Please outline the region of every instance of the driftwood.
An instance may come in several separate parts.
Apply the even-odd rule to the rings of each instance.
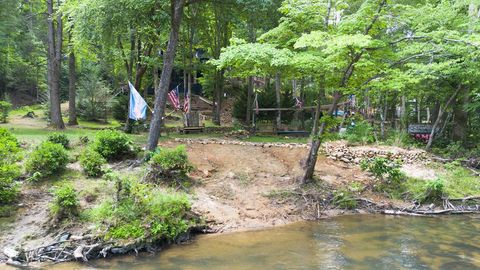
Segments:
[[[467,214],[480,213],[480,196],[472,196],[463,198],[453,199],[444,198],[442,201],[442,209],[435,209],[435,205],[432,204],[426,208],[420,208],[420,205],[414,205],[413,207],[401,209],[387,209],[382,211],[383,214],[396,215],[424,216],[433,215],[460,214]]]

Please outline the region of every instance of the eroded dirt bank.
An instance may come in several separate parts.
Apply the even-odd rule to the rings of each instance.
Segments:
[[[300,178],[302,174],[302,160],[307,156],[308,148],[300,146],[296,147],[287,147],[220,144],[205,144],[201,142],[191,142],[186,145],[190,160],[197,170],[191,175],[195,183],[193,199],[193,210],[203,217],[214,232],[226,232],[253,229],[278,225],[283,225],[293,222],[306,219],[315,219],[340,213],[343,211],[334,211],[326,204],[331,196],[331,190],[357,182],[364,186],[372,179],[356,165],[334,160],[321,156],[317,162],[315,175],[320,181],[309,188],[300,188]],[[401,202],[396,202],[370,194],[369,199],[374,200],[380,204],[401,204]],[[179,142],[167,142],[164,146],[173,146]],[[313,199],[325,201],[325,205],[317,202],[313,203]]]
[[[190,162],[196,169],[191,173],[192,185],[189,191],[194,212],[205,219],[209,232],[229,232],[255,229],[288,224],[300,220],[321,218],[346,213],[332,205],[332,192],[337,189],[352,186],[367,187],[373,179],[359,168],[358,164],[321,156],[317,162],[315,174],[317,182],[301,187],[299,179],[302,174],[302,160],[307,156],[308,146],[296,144],[289,145],[236,143],[206,143],[202,141],[169,141],[162,143],[163,147],[172,147],[179,144],[186,144]],[[90,228],[84,224],[71,223],[53,227],[48,215],[48,205],[51,199],[47,186],[38,186],[22,191],[21,202],[22,208],[13,220],[0,234],[0,243],[2,247],[7,246],[28,249],[51,243],[64,231],[74,235],[88,235]],[[361,188],[357,195],[365,199],[356,212],[368,211],[371,205],[383,205],[387,208],[401,208],[406,206],[406,202],[393,200],[371,192],[366,188]],[[97,181],[86,180],[75,184],[79,194],[88,189],[102,190],[109,189]],[[136,171],[139,178],[143,175],[142,167],[115,166],[120,173]],[[69,164],[70,174],[81,174],[77,165]],[[92,207],[87,196],[82,196],[82,208]],[[415,166],[415,171],[429,171],[423,164]],[[101,194],[96,202],[103,200]],[[0,255],[0,260],[6,259]]]

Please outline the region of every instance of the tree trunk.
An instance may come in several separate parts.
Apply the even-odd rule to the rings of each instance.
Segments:
[[[216,71],[215,81],[215,94],[214,92],[215,98],[215,105],[213,109],[214,110],[213,115],[213,123],[216,125],[221,125],[221,116],[223,92],[223,71]]]
[[[248,78],[247,97],[247,101],[246,122],[247,124],[251,122],[252,110],[252,100],[254,84],[253,83],[253,77],[251,76],[249,77]]]
[[[387,96],[385,93],[383,108],[381,107],[380,111],[381,125],[381,133],[380,135],[382,140],[385,140],[385,121],[387,117],[388,104],[387,103]]]
[[[430,135],[426,148],[427,151],[430,150],[431,146],[432,145],[435,133],[435,130],[438,126],[442,117],[444,112],[455,98],[458,94],[462,88],[462,86],[460,83],[456,90],[449,99],[443,109],[440,105],[438,111],[438,112],[434,125],[432,126],[432,130],[430,134]]]
[[[407,129],[408,119],[406,103],[406,99],[405,95],[402,95],[401,100],[401,120],[400,118],[401,124],[401,129],[402,131],[406,131]]]
[[[276,130],[278,131],[281,127],[281,109],[280,111],[281,105],[281,81],[280,74],[281,73],[277,72],[275,78],[275,84],[276,104],[277,109],[276,120]]]
[[[416,101],[417,118],[417,123],[420,124],[421,122],[421,99],[419,96]]]
[[[467,87],[464,87],[460,92],[456,100],[454,100],[454,105],[453,109],[454,115],[454,122],[453,120],[454,125],[452,131],[452,139],[455,141],[465,142],[466,140],[468,128],[468,115],[464,108],[464,105],[469,103],[469,92]]]
[[[52,126],[58,129],[64,129],[65,127],[61,114],[60,99],[60,77],[62,42],[62,21],[60,12],[57,16],[57,26],[55,30],[53,15],[54,17],[53,0],[47,0],[47,23],[48,27],[47,32],[48,56],[47,58],[48,64],[48,82],[50,93],[50,114]]]
[[[157,146],[160,135],[163,118],[171,77],[178,40],[179,30],[183,13],[183,9],[185,4],[185,0],[171,0],[172,17],[171,20],[171,30],[168,45],[164,57],[164,63],[160,80],[158,92],[155,98],[154,112],[150,127],[147,150],[153,151]]]
[[[68,125],[78,125],[76,110],[76,61],[75,54],[72,47],[71,47],[71,51],[69,55],[69,116]]]
[[[304,184],[309,183],[313,179],[314,171],[318,155],[318,151],[320,147],[322,140],[322,136],[325,130],[326,126],[326,122],[321,122],[318,132],[313,138],[312,143],[309,154],[304,167],[305,172],[301,182]],[[338,102],[341,97],[341,93],[337,91],[334,94],[334,98],[331,107],[328,112],[328,116],[331,116],[336,109]]]
[[[323,74],[320,76],[319,85],[319,92],[318,92],[316,108],[314,118],[312,131],[311,136],[314,137],[318,132],[319,118],[320,120],[321,114],[321,104],[324,99],[323,100],[325,93],[325,77]]]

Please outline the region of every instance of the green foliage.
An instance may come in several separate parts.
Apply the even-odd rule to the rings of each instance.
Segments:
[[[95,71],[82,79],[79,83],[79,90],[78,88],[79,96],[78,111],[78,115],[84,119],[91,121],[96,121],[101,120],[106,121],[108,102],[110,98],[109,90],[106,84],[102,81],[101,81]]]
[[[346,189],[340,189],[342,190],[338,190],[334,191],[333,196],[332,203],[337,206],[341,208],[348,209],[355,209],[357,206],[357,200],[356,200],[354,195],[350,190]]]
[[[165,149],[167,148],[158,149],[157,153],[153,155],[150,161],[151,171],[151,177],[169,181],[170,180],[182,180],[186,179],[188,173],[192,168],[188,160],[188,156],[184,145],[180,145],[173,149]]]
[[[80,164],[84,170],[85,174],[91,177],[98,177],[102,175],[103,174],[102,165],[106,163],[106,161],[104,157],[97,152],[95,151],[90,147],[89,147],[84,150],[80,156]]]
[[[367,121],[363,120],[358,120],[360,121],[356,121],[354,126],[348,126],[346,131],[343,137],[350,143],[353,144],[359,144],[364,145],[369,143],[373,143],[375,141],[373,133],[373,127]]]
[[[82,145],[86,145],[88,144],[90,140],[88,136],[80,136],[79,139],[80,144]]]
[[[478,180],[478,176],[474,175],[471,171],[463,167],[457,162],[453,162],[445,165],[446,172],[440,177],[444,183],[445,193],[451,198],[461,198],[469,196],[478,196],[480,193],[480,181]]]
[[[51,214],[59,220],[65,218],[77,216],[79,213],[79,202],[77,192],[71,184],[67,183],[64,183],[60,185],[54,187],[49,191],[53,194],[54,198],[53,202],[50,207]]]
[[[118,95],[114,100],[111,107],[111,110],[113,118],[117,120],[122,122],[126,120],[127,116],[126,112],[128,112],[129,95]]]
[[[288,65],[293,54],[288,49],[277,49],[275,45],[264,43],[265,44],[255,43],[238,43],[224,49],[218,60],[211,60],[211,63],[215,65],[219,71],[220,70],[229,67],[233,67],[233,69],[228,71],[231,76],[237,76],[244,77],[253,76],[272,75],[281,68]]]
[[[406,179],[405,175],[400,171],[401,164],[397,161],[392,161],[385,158],[377,157],[372,159],[366,159],[362,160],[360,165],[362,169],[370,172],[377,180],[375,184],[374,189],[379,192],[386,192],[393,196],[398,196],[401,192],[403,188],[403,183]]]
[[[420,203],[432,203],[440,201],[443,197],[447,195],[445,191],[445,185],[444,180],[440,179],[432,180],[428,180],[409,178],[405,183],[405,188],[408,199],[412,199],[417,201]]]
[[[96,133],[95,139],[93,143],[92,148],[106,159],[109,160],[116,160],[124,158],[133,154],[132,146],[132,142],[129,137],[125,134],[121,132],[113,130],[103,130]]]
[[[10,203],[14,201],[18,193],[18,186],[14,180],[20,176],[20,168],[17,162],[20,158],[19,154],[21,149],[20,148],[17,139],[6,129],[0,127],[0,205]]]
[[[50,135],[49,135],[47,139],[47,141],[58,144],[62,145],[64,148],[68,149],[69,147],[70,141],[66,135],[62,133],[54,133]]]
[[[387,138],[386,139],[386,144],[395,146],[400,147],[408,147],[414,145],[415,145],[415,141],[411,138],[409,134],[405,132],[396,130],[393,130],[393,131],[389,133]]]
[[[438,179],[437,180],[431,181],[427,181],[424,195],[422,199],[422,202],[434,202],[442,199],[444,192],[444,184],[442,180]]]
[[[12,107],[12,104],[6,101],[1,101],[0,99],[0,121],[4,123],[7,123],[7,119],[10,111]]]
[[[338,127],[341,121],[341,118],[336,117],[332,116],[322,116],[319,121],[319,124],[325,123],[325,130],[323,134],[322,135],[322,141],[329,141],[338,139],[337,127]]]
[[[436,147],[436,148],[432,150],[437,154],[444,157],[452,159],[456,159],[465,158],[468,156],[469,152],[462,144],[463,143],[459,141],[457,142],[452,142],[443,147]]]
[[[185,233],[192,222],[188,214],[191,206],[186,196],[175,192],[167,193],[154,189],[152,186],[127,178],[121,179],[117,178],[117,194],[122,194],[114,200],[108,200],[92,210],[89,214],[89,218],[93,221],[99,223],[100,228],[109,228],[104,237],[110,240],[145,241],[153,242],[161,240],[172,241],[176,239],[180,234]]]
[[[62,171],[66,168],[66,166],[69,161],[69,157],[67,152],[62,145],[47,141],[42,143],[30,154],[25,166],[28,173],[33,174],[37,172],[41,174],[41,177],[45,177],[53,175]]]

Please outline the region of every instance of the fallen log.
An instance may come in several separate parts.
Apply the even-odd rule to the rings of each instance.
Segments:
[[[409,212],[397,210],[385,210],[381,211],[382,214],[391,215],[397,215],[414,216],[426,216],[423,214],[421,214]]]

